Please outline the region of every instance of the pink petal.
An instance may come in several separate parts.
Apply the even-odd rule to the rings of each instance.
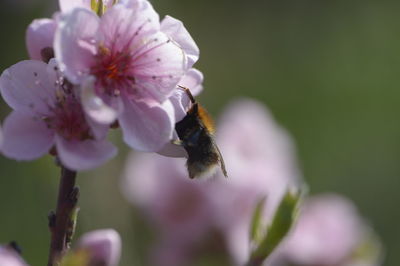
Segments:
[[[19,254],[10,248],[0,246],[0,265],[9,266],[28,266],[19,255]]]
[[[86,114],[85,115],[86,121],[88,124],[91,131],[91,132],[96,140],[100,140],[106,138],[107,135],[110,128],[108,124],[102,124],[98,123]]]
[[[159,150],[171,139],[175,124],[173,107],[170,101],[166,101],[161,105],[157,103],[151,104],[140,102],[130,101],[124,98],[124,111],[119,118],[120,125],[123,131],[123,137],[125,142],[133,148],[142,151],[155,151]]]
[[[185,87],[189,88],[193,96],[196,96],[200,94],[203,89],[202,85],[204,77],[202,73],[198,70],[194,68],[190,68],[186,73],[179,82],[179,85]]]
[[[89,251],[91,261],[95,263],[100,263],[100,265],[111,266],[117,266],[120,258],[121,250],[121,239],[119,235],[115,230],[111,229],[104,229],[90,232],[83,235],[79,240],[78,247],[82,249]]]
[[[161,161],[161,157],[151,153],[132,152],[129,155],[126,162],[123,177],[121,180],[120,187],[123,194],[126,198],[129,201],[133,204],[141,206],[145,208],[149,211],[152,211],[147,207],[154,202],[153,198],[157,195],[160,183],[159,182],[157,172],[159,168],[157,163]],[[146,178],[140,178],[140,175],[146,176]],[[168,173],[171,171],[163,171],[163,173]]]
[[[38,158],[47,153],[54,143],[54,136],[52,131],[48,128],[44,122],[27,114],[15,111],[13,111],[5,120],[3,126],[3,143],[1,147],[2,153],[7,157],[19,160],[30,160]]]
[[[123,5],[118,5],[114,6],[110,9],[102,16],[100,24],[100,31],[102,35],[102,41],[104,46],[115,51],[125,51],[133,48],[138,49],[150,36],[158,31],[160,27],[158,14],[154,10],[150,4],[147,1],[142,3],[138,3],[129,8]]]
[[[86,79],[83,83],[81,87],[81,98],[83,107],[87,115],[92,119],[98,123],[103,124],[110,124],[114,122],[119,114],[121,113],[123,108],[122,103],[119,97],[112,97],[113,104],[110,106],[103,101],[103,99],[96,95],[94,85],[95,87],[95,81],[94,77],[90,76],[90,77]]]
[[[74,8],[71,12],[61,16],[58,28],[55,35],[54,47],[55,55],[60,64],[60,67],[64,72],[69,81],[75,84],[81,83],[86,75],[89,73],[90,67],[93,63],[94,57],[97,51],[96,41],[97,43],[96,35],[99,25],[99,17],[94,13],[86,9],[78,8]]]
[[[58,154],[61,161],[63,165],[72,170],[86,170],[97,167],[104,163],[116,155],[117,151],[114,145],[109,142],[105,140],[96,140],[74,141],[69,141],[59,136],[56,136],[56,145]]]
[[[176,89],[169,99],[171,102],[174,108],[175,116],[175,120],[178,122],[182,120],[186,115],[188,110],[189,110],[191,102],[187,95],[185,91],[181,89]]]
[[[42,60],[41,51],[44,48],[49,47],[53,47],[54,36],[56,28],[56,24],[54,20],[50,19],[36,19],[29,25],[26,34],[26,43],[29,55],[31,59]]]
[[[229,232],[225,236],[228,250],[232,257],[231,259],[235,262],[235,265],[245,265],[249,258],[250,250],[250,245],[249,224],[241,224]]]
[[[177,266],[192,265],[187,263],[190,262],[191,256],[190,252],[186,251],[188,246],[187,243],[180,243],[183,241],[171,241],[171,239],[162,239],[157,242],[156,246],[152,249],[150,253],[149,264],[155,266]]]
[[[4,99],[11,108],[31,114],[33,112],[44,114],[48,113],[49,109],[48,108],[54,102],[55,94],[54,84],[55,80],[50,79],[48,73],[48,66],[44,62],[33,60],[29,60],[25,61],[22,61],[5,70],[0,77],[0,91]]]
[[[154,223],[158,225],[162,236],[170,238],[170,240],[185,241],[199,239],[202,234],[211,226],[213,219],[210,215],[212,212],[212,205],[205,190],[208,184],[195,182],[187,177],[187,171],[184,167],[184,160],[167,158],[156,154],[148,153],[136,153],[129,156],[121,185],[122,192],[131,203],[142,208],[150,217]]]
[[[89,10],[91,10],[91,0],[59,0],[59,6],[61,11],[63,12],[67,12],[75,8],[85,8]],[[108,8],[109,8],[113,5],[113,1],[115,0],[103,0],[103,4]],[[95,0],[97,1],[99,0]]]
[[[140,53],[134,55],[133,62],[133,71],[132,75],[135,77],[137,85],[139,89],[139,93],[147,94],[151,95],[153,99],[156,99],[161,102],[171,95],[176,88],[176,86],[183,76],[185,72],[185,56],[183,51],[174,43],[170,41],[166,35],[160,32],[152,36],[152,37],[141,49]]]
[[[183,89],[176,89],[170,97],[169,99],[174,107],[175,121],[179,121],[183,119],[186,115],[191,105],[191,102],[186,93]],[[201,72],[196,69],[191,68],[186,74],[179,83],[179,85],[189,88],[193,95],[197,95],[202,90],[202,86],[203,76]],[[159,154],[170,157],[187,157],[186,151],[180,146],[171,143],[167,143],[162,149],[158,151]],[[173,139],[179,139],[175,131]]]
[[[174,144],[170,142],[167,142],[157,153],[164,156],[171,157],[179,158],[184,157],[188,157],[186,150],[181,146]],[[174,131],[172,139],[175,140],[179,139],[176,132]]]
[[[305,201],[295,229],[284,246],[283,250],[294,262],[307,265],[335,265],[339,264],[351,255],[354,250],[361,241],[364,227],[362,220],[357,211],[353,203],[338,195],[332,194],[323,194],[321,195],[312,197]]]
[[[177,88],[169,98],[173,105],[175,110],[175,117],[176,121],[180,121],[185,117],[187,112],[192,104],[186,92],[182,88]],[[201,91],[203,87],[202,86],[203,76],[201,72],[193,68],[188,71],[184,77],[180,80],[179,85],[185,87],[189,88],[193,96],[198,95]]]
[[[78,7],[82,8],[91,9],[90,0],[59,0],[59,6],[61,11],[63,12],[67,12],[73,9],[74,8],[78,8]]]
[[[174,41],[179,44],[179,45],[183,50],[186,54],[187,58],[187,66],[186,64],[187,69],[191,68],[196,61],[198,60],[200,51],[198,47],[189,33],[184,26],[182,22],[170,16],[166,16],[161,23],[161,31],[167,34]]]

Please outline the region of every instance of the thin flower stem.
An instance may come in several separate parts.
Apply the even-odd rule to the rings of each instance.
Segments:
[[[56,212],[50,212],[49,217],[49,227],[51,234],[51,241],[48,262],[48,266],[54,266],[59,265],[61,259],[65,254],[69,248],[70,241],[72,237],[74,224],[75,222],[73,219],[79,195],[79,188],[75,186],[76,177],[77,173],[68,169],[61,165],[61,178],[60,180]]]

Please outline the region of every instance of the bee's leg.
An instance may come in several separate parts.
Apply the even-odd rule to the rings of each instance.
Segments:
[[[177,86],[184,90],[187,95],[192,103],[194,104],[196,102],[193,96],[190,91],[190,89],[179,85]]]
[[[176,140],[171,140],[171,143],[178,146],[183,146],[183,141],[179,139],[174,139]]]

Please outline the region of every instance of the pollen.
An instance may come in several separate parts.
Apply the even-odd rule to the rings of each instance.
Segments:
[[[95,65],[91,68],[91,73],[96,76],[97,86],[101,88],[106,94],[117,96],[123,88],[130,87],[134,84],[135,80],[133,76],[130,74],[132,59],[130,53],[126,52],[114,52],[101,44],[99,47],[99,52],[96,57],[96,61]]]

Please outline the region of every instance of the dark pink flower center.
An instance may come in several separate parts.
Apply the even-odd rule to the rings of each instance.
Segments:
[[[129,53],[125,52],[112,52],[104,46],[99,46],[99,53],[96,57],[96,61],[95,65],[91,69],[91,73],[96,76],[96,89],[98,93],[105,93],[111,96],[118,96],[122,89],[132,87],[135,82],[134,77],[130,74],[131,70],[132,57]]]
[[[66,94],[58,97],[55,107],[51,107],[53,115],[45,118],[44,119],[48,127],[54,129],[57,134],[68,140],[78,140],[80,141],[92,138],[89,126],[86,121],[85,115],[81,105],[76,98],[72,93]]]

